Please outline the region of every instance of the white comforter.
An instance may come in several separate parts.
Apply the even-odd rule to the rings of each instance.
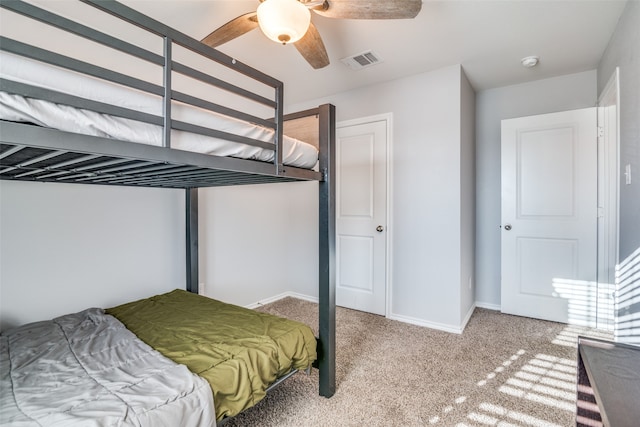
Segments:
[[[174,363],[141,341],[114,317],[105,314],[102,310],[96,308],[57,318],[51,321],[34,323],[17,328],[0,335],[0,425],[27,426],[215,426],[215,414],[210,386],[205,380],[190,372],[185,366]]]

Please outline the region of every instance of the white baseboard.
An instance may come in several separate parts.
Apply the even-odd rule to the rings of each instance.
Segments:
[[[497,311],[501,311],[501,306],[497,304],[487,303],[476,301],[475,304],[476,307],[481,308]]]
[[[460,326],[454,325],[444,324],[436,322],[426,321],[425,320],[402,315],[394,314],[386,317],[390,319],[421,326],[461,335],[474,312],[476,305],[472,304]]]
[[[494,310],[500,310],[500,306],[484,303],[475,302],[469,309],[462,323],[458,326],[428,321],[408,316],[393,314],[387,316],[388,319],[430,328],[456,334],[461,334],[469,321],[476,307]],[[254,309],[264,305],[272,303],[287,297],[291,297],[315,303],[319,302],[318,297],[292,292],[285,292],[275,296],[263,299],[254,303],[243,306],[246,308]]]
[[[307,301],[314,303],[318,303],[318,297],[314,297],[294,292],[285,292],[275,296],[260,300],[260,301],[244,306],[245,308],[254,309],[264,305],[272,303],[287,297],[291,297]]]
[[[463,327],[445,324],[434,322],[426,321],[422,319],[415,318],[408,316],[392,314],[386,317],[389,319],[400,321],[402,322],[430,328],[456,334],[461,334],[463,330]]]

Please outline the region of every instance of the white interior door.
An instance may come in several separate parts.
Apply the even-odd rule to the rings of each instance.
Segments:
[[[387,258],[386,254],[387,222],[387,119],[355,124],[349,124],[337,127],[336,164],[337,183],[336,190],[336,240],[337,272],[336,303],[340,306],[382,315],[386,315],[386,278]]]
[[[596,262],[597,212],[597,137],[596,108],[590,108],[502,121],[502,267],[501,306],[503,312],[513,314],[568,323],[595,326],[597,303]]]

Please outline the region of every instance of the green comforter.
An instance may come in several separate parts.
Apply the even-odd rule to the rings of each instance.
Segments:
[[[265,396],[266,388],[278,378],[293,369],[307,369],[316,358],[316,340],[310,328],[301,323],[221,302],[180,290],[175,290],[171,292],[108,309],[107,313],[113,315],[141,339],[167,357],[188,367],[193,372],[203,377],[210,383],[213,392],[217,419],[234,415],[255,404]]]

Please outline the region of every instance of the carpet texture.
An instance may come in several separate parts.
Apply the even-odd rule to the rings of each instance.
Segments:
[[[573,326],[503,314],[490,310],[476,309],[463,333],[458,335],[403,323],[366,313],[338,308],[336,315],[336,372],[337,392],[331,399],[318,396],[318,371],[313,369],[311,375],[297,374],[274,390],[260,403],[226,423],[225,427],[238,426],[361,426],[550,427],[566,427],[575,425],[575,388],[577,335],[584,335],[610,339],[607,334]],[[286,298],[261,307],[258,310],[301,321],[311,326],[317,335],[317,304],[293,298]]]

